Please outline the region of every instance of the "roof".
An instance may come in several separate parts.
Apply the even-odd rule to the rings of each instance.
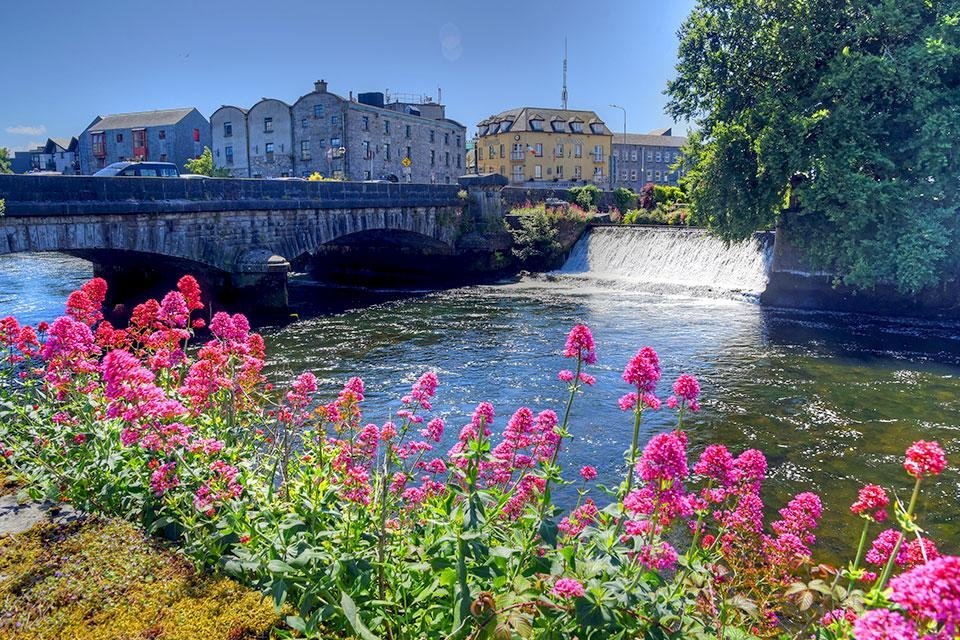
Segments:
[[[529,126],[530,120],[539,119],[549,123],[559,120],[567,123],[576,121],[600,124],[602,129],[601,135],[608,135],[612,133],[594,111],[586,110],[578,110],[532,107],[521,107],[505,111],[481,121],[478,125],[481,129],[491,124],[507,121],[514,122],[508,132],[534,131]],[[550,124],[544,124],[543,132],[555,132]]]
[[[687,143],[687,138],[682,136],[676,136],[626,133],[628,134],[615,133],[612,141],[614,145],[620,145],[624,144],[624,137],[627,145],[674,147],[679,148]]]
[[[148,111],[101,116],[90,125],[86,130],[106,130],[142,128],[169,125],[174,125],[196,109],[192,107]]]
[[[52,153],[59,152],[54,148],[50,148],[53,146],[57,147],[62,151],[74,151],[77,144],[77,138],[73,137],[70,138],[56,137],[49,138],[45,147],[47,153]]]

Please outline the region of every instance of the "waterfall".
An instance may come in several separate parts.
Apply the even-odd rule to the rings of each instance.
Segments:
[[[743,295],[754,298],[763,292],[767,283],[773,245],[772,234],[758,234],[744,242],[730,245],[700,229],[623,225],[593,227],[584,234],[574,246],[566,262],[556,275],[614,283],[619,286],[686,291],[708,295]]]

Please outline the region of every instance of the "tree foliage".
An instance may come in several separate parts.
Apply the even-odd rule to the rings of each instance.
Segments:
[[[690,137],[683,166],[694,217],[729,239],[738,239],[778,223],[808,254],[814,267],[831,270],[843,283],[862,289],[891,284],[908,294],[939,283],[960,261],[957,248],[960,155],[960,0],[701,0],[681,28],[678,73],[668,86],[668,110],[674,118],[694,121],[700,130]],[[783,216],[783,204],[790,197],[800,205]]]
[[[11,159],[11,155],[9,149],[0,146],[0,174],[8,174],[13,172],[10,165]]]
[[[215,167],[211,151],[209,147],[205,147],[202,153],[198,158],[186,160],[185,169],[187,173],[207,176],[212,177],[230,177],[230,173],[228,169]]]

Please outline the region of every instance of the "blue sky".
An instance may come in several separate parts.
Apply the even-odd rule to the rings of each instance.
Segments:
[[[325,78],[331,91],[346,96],[349,91],[383,91],[436,95],[439,86],[449,116],[466,125],[471,135],[479,119],[515,106],[559,106],[564,35],[568,40],[569,107],[596,110],[614,131],[622,130],[622,112],[607,106],[614,102],[627,108],[627,130],[638,133],[673,124],[663,112],[665,82],[673,75],[677,48],[676,31],[693,6],[693,0],[595,0],[583,3],[564,0],[352,0],[272,0],[0,0],[0,22],[4,27],[4,61],[0,68],[0,145],[19,150],[44,142],[48,136],[78,135],[97,114],[195,105],[207,117],[222,103],[249,107],[263,96],[292,101],[311,90],[314,79]]]

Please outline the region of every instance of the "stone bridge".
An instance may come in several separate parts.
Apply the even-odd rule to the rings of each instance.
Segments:
[[[6,201],[6,215],[0,219],[0,253],[58,251],[89,259],[101,273],[119,277],[123,272],[152,266],[170,271],[203,272],[267,308],[286,307],[286,279],[291,263],[300,263],[331,245],[353,246],[402,247],[407,254],[458,257],[491,253],[501,239],[500,222],[481,219],[491,215],[490,206],[468,207],[457,185],[286,181],[280,180],[147,178],[104,178],[80,176],[0,175],[0,198]],[[499,207],[492,208],[492,216],[498,217]]]

